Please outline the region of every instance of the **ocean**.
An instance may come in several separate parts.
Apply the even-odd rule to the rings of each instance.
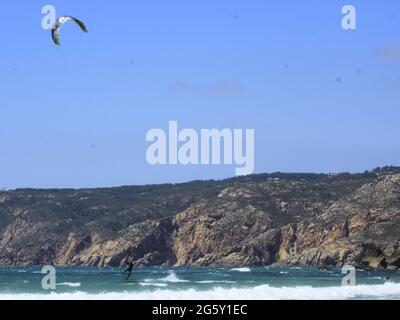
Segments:
[[[27,300],[33,299],[102,300],[114,299],[123,300],[131,299],[158,300],[186,300],[190,299],[209,300],[223,299],[227,300],[302,299],[343,300],[352,299],[400,299],[400,271],[378,271],[356,270],[356,286],[342,286],[343,275],[340,269],[326,270],[292,267],[285,268],[271,267],[245,268],[175,268],[153,267],[135,269],[130,280],[124,279],[119,268],[56,268],[56,290],[43,290],[41,283],[44,276],[38,266],[30,268],[0,268],[0,300],[18,299]],[[390,275],[390,281],[385,281],[386,275]]]

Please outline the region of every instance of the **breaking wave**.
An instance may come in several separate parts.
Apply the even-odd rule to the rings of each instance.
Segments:
[[[362,285],[351,287],[328,287],[320,288],[306,286],[294,287],[271,287],[267,285],[262,285],[251,288],[216,288],[204,291],[199,291],[194,289],[182,290],[175,290],[163,289],[129,292],[130,291],[121,292],[99,293],[95,294],[83,292],[67,293],[55,294],[57,293],[45,294],[0,294],[0,300],[6,300],[16,299],[23,300],[43,300],[47,299],[54,300],[113,300],[117,299],[122,300],[134,299],[163,300],[186,300],[190,299],[209,300],[218,300],[222,299],[233,300],[260,300],[264,299],[273,300],[286,300],[290,299],[299,300],[303,299],[310,300],[335,300],[358,299],[400,299],[400,284],[394,283],[387,283],[382,285]]]
[[[165,283],[148,282],[147,282],[139,282],[139,285],[144,286],[149,286],[162,287],[166,287],[169,286]]]
[[[222,280],[204,280],[200,281],[194,281],[197,283],[206,284],[223,283],[228,283],[232,284],[236,283],[236,281]]]
[[[76,287],[80,287],[81,285],[81,283],[79,282],[73,282],[75,283],[69,282],[65,282],[61,283],[57,283],[57,286],[63,286]]]
[[[174,271],[170,271],[168,276],[164,277],[166,278],[159,279],[159,281],[166,282],[176,283],[185,282],[190,282],[187,280],[185,280],[178,278]]]
[[[231,269],[231,271],[246,272],[251,272],[251,269],[247,267],[242,267],[244,268],[235,268]]]

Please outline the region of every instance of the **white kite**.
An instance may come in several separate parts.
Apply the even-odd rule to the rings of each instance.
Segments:
[[[59,46],[60,45],[59,36],[59,35],[61,28],[66,22],[71,21],[76,22],[74,23],[78,24],[82,31],[87,33],[88,31],[84,23],[81,21],[73,17],[69,16],[63,16],[58,18],[53,26],[52,31],[52,37],[55,44]]]

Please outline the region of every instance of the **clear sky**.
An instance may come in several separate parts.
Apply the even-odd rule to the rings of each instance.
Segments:
[[[361,171],[384,165],[400,165],[400,0],[324,0],[282,0],[278,1],[258,0],[157,0],[69,1],[1,0],[0,10],[0,187],[93,187],[187,181],[197,179],[216,179],[234,176],[234,166],[148,166],[145,155],[148,144],[145,139],[148,129],[167,128],[169,120],[177,120],[180,128],[255,128],[255,173],[276,171],[299,172],[322,172]],[[54,4],[58,15],[73,15],[86,23],[90,33],[82,33],[76,25],[65,26],[61,33],[61,47],[56,47],[51,40],[50,31],[41,29],[42,5]],[[341,7],[348,3],[357,8],[357,31],[344,31],[341,26]]]

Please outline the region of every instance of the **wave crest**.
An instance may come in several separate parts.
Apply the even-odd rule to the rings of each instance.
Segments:
[[[80,287],[81,285],[81,283],[79,282],[73,282],[75,283],[69,282],[65,282],[61,283],[57,283],[57,286],[63,286],[76,287]]]
[[[388,283],[381,285],[362,285],[351,287],[332,287],[318,288],[305,286],[297,287],[282,287],[280,288],[263,285],[252,288],[215,288],[211,290],[198,291],[194,289],[180,290],[158,289],[154,291],[128,292],[116,292],[93,294],[82,292],[69,293],[33,294],[0,294],[0,300],[44,300],[46,299],[55,300],[130,300],[134,299],[141,300],[190,300],[194,299],[203,300],[266,300],[333,300],[360,299],[398,299],[400,296],[400,284],[394,283]]]
[[[240,268],[235,268],[231,269],[231,271],[246,272],[251,272],[251,269],[247,267],[244,267]]]

